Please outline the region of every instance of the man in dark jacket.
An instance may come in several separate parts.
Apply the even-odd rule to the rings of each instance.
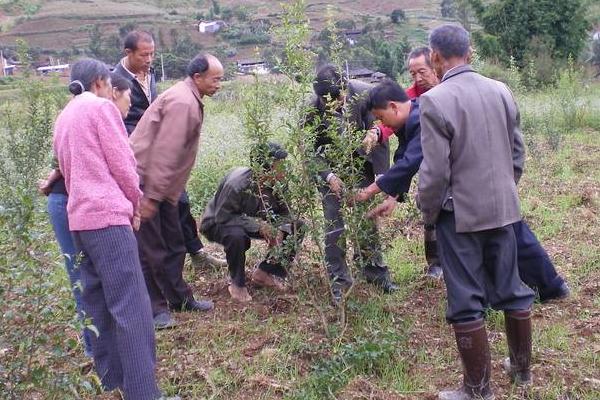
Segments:
[[[416,172],[415,165],[423,159],[420,144],[420,127],[418,101],[408,90],[406,94],[413,102],[410,110],[401,107],[405,103],[397,85],[387,82],[371,90],[371,112],[382,122],[383,134],[378,137],[379,141],[386,141],[388,136],[385,127],[392,127],[399,139],[399,146],[394,155],[395,163],[386,174],[357,195],[358,201],[365,201],[382,191],[387,194],[394,197],[400,194],[398,201],[403,201],[403,194],[407,193],[410,187],[410,181]],[[524,282],[538,293],[541,302],[567,297],[569,293],[568,285],[557,272],[548,254],[524,220],[513,223],[517,244],[517,251],[519,275]],[[429,75],[434,74],[430,59],[430,52],[428,48],[419,48],[409,54],[409,65],[412,73],[415,65],[419,67],[413,76],[425,76],[418,87],[421,92],[425,93],[433,86],[437,85],[438,79],[432,80]],[[441,269],[436,244],[434,227],[427,225],[425,229],[425,253],[428,264],[428,276],[434,277],[441,276]],[[391,214],[397,203],[393,198],[389,197],[370,214],[374,216],[379,215],[386,216]],[[415,56],[419,63],[413,63]],[[391,89],[395,85],[397,89]]]
[[[369,94],[369,108],[376,118],[394,131],[398,139],[398,147],[394,154],[394,163],[390,169],[369,186],[359,191],[356,196],[357,201],[366,201],[382,191],[388,195],[384,203],[388,208],[382,208],[376,209],[377,213],[385,211],[384,215],[389,215],[397,203],[403,201],[410,188],[412,179],[419,169],[423,157],[421,148],[420,135],[419,105],[417,101],[411,100],[403,89],[395,81],[387,80],[372,89]],[[379,137],[380,143],[388,139]]]
[[[252,300],[245,283],[245,253],[250,247],[252,239],[264,239],[269,245],[269,251],[264,259],[255,270],[252,276],[253,282],[258,285],[272,287],[278,290],[285,290],[284,281],[287,275],[287,268],[294,258],[303,238],[301,221],[290,221],[289,211],[276,192],[284,180],[283,160],[287,157],[287,153],[279,144],[269,143],[254,152],[251,156],[255,168],[239,167],[234,169],[223,178],[213,198],[208,204],[203,215],[200,230],[211,241],[218,242],[224,246],[231,279],[229,291],[234,300],[247,303]]]
[[[335,155],[330,155],[335,142],[348,135],[352,135],[359,131],[365,131],[373,128],[374,118],[367,108],[368,91],[372,86],[362,82],[353,80],[346,83],[334,65],[326,65],[319,68],[314,86],[315,95],[311,101],[312,112],[307,116],[305,123],[309,126],[313,126],[317,134],[315,146],[319,162],[323,165],[318,178],[318,185],[321,196],[326,223],[325,244],[325,260],[332,285],[332,296],[335,304],[342,300],[345,291],[353,284],[348,269],[344,247],[340,242],[345,229],[345,225],[341,208],[341,196],[344,184],[341,177],[335,173],[344,169]],[[397,286],[391,280],[388,268],[383,262],[378,234],[375,224],[368,221],[360,238],[359,249],[355,253],[355,260],[359,263],[363,273],[368,282],[378,285],[387,293],[396,290]],[[386,143],[367,156],[362,149],[354,151],[353,158],[362,160],[361,177],[358,187],[365,187],[374,182],[376,176],[385,172],[389,167],[389,150]],[[345,87],[347,93],[341,93]]]

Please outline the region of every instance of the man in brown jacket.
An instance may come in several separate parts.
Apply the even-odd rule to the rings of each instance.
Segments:
[[[218,59],[208,54],[199,54],[188,65],[188,77],[161,94],[146,111],[131,136],[130,140],[138,165],[138,170],[144,195],[140,205],[142,223],[137,236],[141,262],[152,305],[156,328],[174,326],[169,309],[180,311],[203,311],[213,309],[212,301],[195,301],[191,288],[184,280],[182,274],[186,251],[178,215],[177,205],[195,163],[203,119],[202,97],[214,95],[219,89],[224,70]]]
[[[521,220],[516,184],[523,170],[524,151],[517,107],[510,91],[504,84],[477,74],[468,63],[470,48],[469,34],[460,26],[444,25],[432,31],[429,38],[432,63],[441,83],[420,97],[421,140],[424,158],[419,171],[419,201],[425,224],[435,225],[448,296],[447,319],[453,326],[464,369],[464,384],[459,390],[440,392],[439,398],[449,400],[494,399],[490,385],[491,361],[483,312],[488,305],[504,312],[510,359],[507,366],[511,379],[518,384],[530,384],[531,334],[531,310],[534,294],[518,277],[515,231],[511,224]]]

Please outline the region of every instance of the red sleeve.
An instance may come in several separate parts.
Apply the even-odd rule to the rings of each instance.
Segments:
[[[410,100],[411,99],[412,100],[416,98],[420,95],[418,92],[418,88],[415,82],[413,85],[406,89],[406,93]]]
[[[381,134],[380,141],[384,142],[388,141],[390,137],[394,134],[394,130],[392,128],[382,124],[380,124],[376,127],[380,130]]]

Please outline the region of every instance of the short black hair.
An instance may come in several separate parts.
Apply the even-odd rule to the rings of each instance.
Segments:
[[[205,73],[209,67],[209,61],[206,53],[200,53],[191,60],[187,67],[186,73],[189,77],[193,77],[196,73],[201,74]]]
[[[273,163],[277,160],[285,159],[288,155],[287,151],[283,147],[277,143],[273,142],[265,142],[267,143],[256,144],[252,149],[250,153],[250,162],[254,165],[260,166],[263,170],[268,171],[272,168]]]
[[[316,74],[316,79],[313,84],[313,88],[316,95],[320,97],[325,97],[329,96],[333,99],[338,99],[346,80],[344,79],[335,65],[329,64],[325,64],[318,68]]]
[[[75,95],[78,95],[90,90],[94,82],[98,80],[105,80],[109,78],[110,74],[109,69],[105,63],[91,58],[84,58],[75,62],[71,68],[70,75],[70,79],[71,81],[68,87],[70,92]]]
[[[404,103],[410,100],[403,88],[396,82],[390,79],[386,79],[369,91],[369,97],[367,107],[370,110],[387,108],[389,102],[391,101]]]
[[[429,36],[429,44],[431,49],[439,53],[443,58],[448,59],[454,57],[467,57],[470,51],[470,35],[463,27],[456,25],[446,24],[434,29]]]
[[[423,46],[425,47],[418,47],[412,50],[409,54],[407,58],[407,65],[410,60],[417,58],[421,56],[424,56],[426,64],[430,67],[432,67],[431,60],[431,51],[429,47]]]
[[[138,48],[138,44],[141,42],[153,43],[154,41],[152,34],[146,31],[136,30],[130,32],[125,36],[124,41],[124,49],[128,49],[135,52]]]
[[[120,74],[113,71],[110,74],[112,87],[117,89],[118,91],[123,92],[129,89],[131,89],[131,82]]]

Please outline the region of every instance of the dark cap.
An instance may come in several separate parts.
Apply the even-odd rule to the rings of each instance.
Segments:
[[[268,143],[258,144],[252,149],[250,153],[250,159],[253,164],[261,165],[265,169],[270,169],[272,165],[275,160],[281,160],[286,158],[288,154],[286,150],[280,145],[274,142],[266,142]]]
[[[274,159],[277,160],[285,159],[286,158],[288,154],[286,150],[280,145],[274,142],[269,142],[267,143],[268,149],[268,156]]]

